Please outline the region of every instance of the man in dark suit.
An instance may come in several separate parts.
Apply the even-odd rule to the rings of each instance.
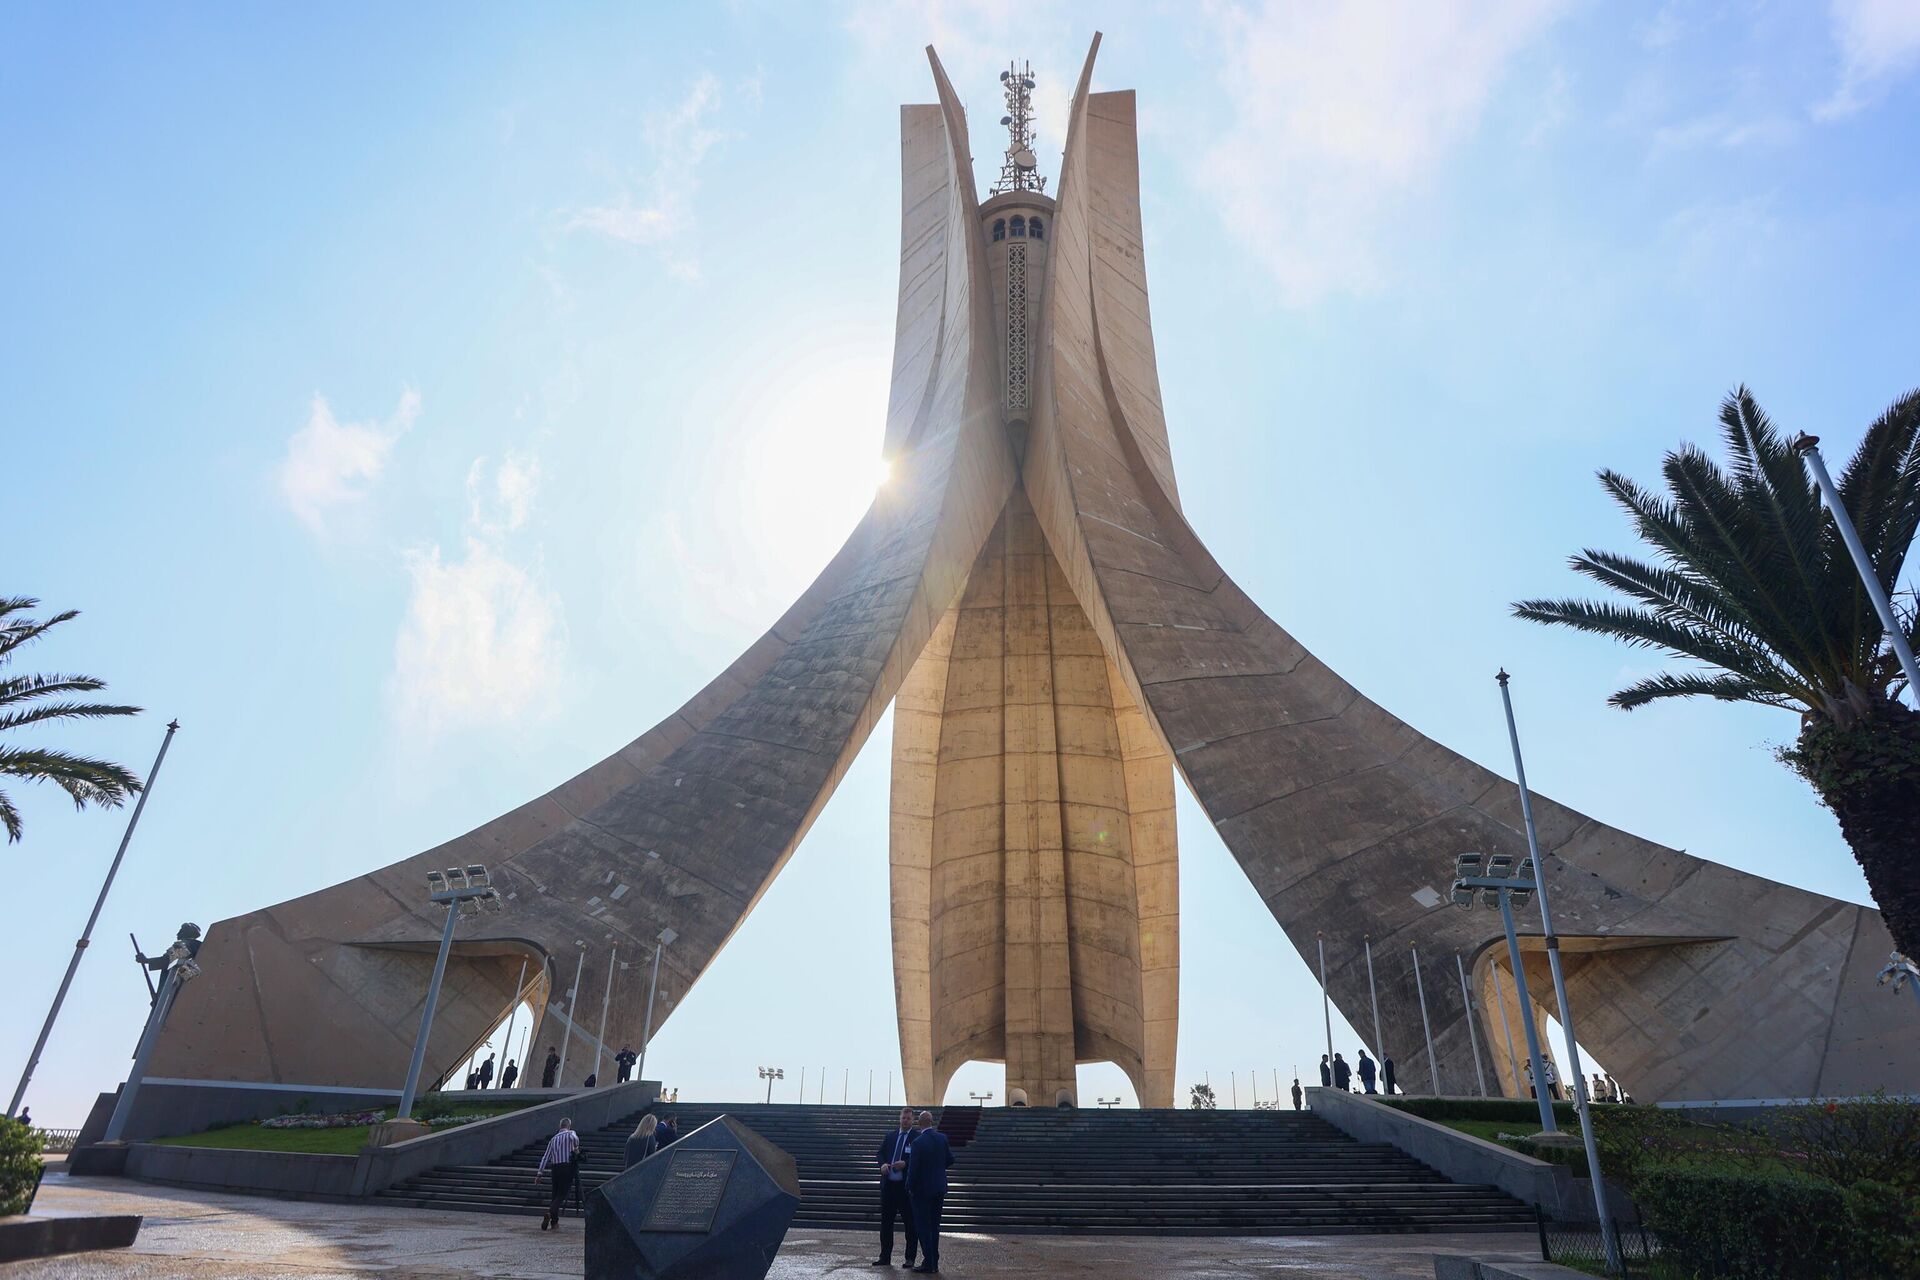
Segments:
[[[897,1131],[888,1133],[882,1140],[876,1154],[880,1181],[881,1219],[880,1256],[873,1265],[892,1266],[893,1225],[896,1214],[901,1218],[905,1239],[905,1266],[913,1268],[918,1250],[916,1230],[905,1181],[908,1151],[916,1134],[913,1111],[909,1108],[900,1111]]]
[[[1331,1087],[1333,1083],[1332,1074],[1328,1056],[1323,1054],[1320,1063],[1320,1074],[1322,1087]]]
[[[1334,1053],[1332,1067],[1333,1087],[1342,1092],[1350,1092],[1351,1072],[1351,1067],[1340,1054]]]
[[[557,1075],[560,1064],[560,1055],[554,1047],[550,1046],[548,1055],[542,1073],[542,1088],[551,1089],[555,1087]]]
[[[948,1188],[947,1171],[954,1161],[947,1137],[936,1129],[931,1112],[919,1112],[919,1132],[909,1145],[905,1180],[923,1261],[915,1272],[934,1275],[939,1269],[939,1236],[942,1205]]]

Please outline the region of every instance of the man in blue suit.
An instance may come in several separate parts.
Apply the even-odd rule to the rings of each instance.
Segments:
[[[900,1112],[897,1131],[888,1133],[882,1140],[877,1152],[880,1181],[881,1216],[881,1255],[873,1265],[890,1267],[892,1263],[894,1219],[897,1213],[903,1225],[905,1237],[905,1264],[910,1270],[915,1264],[917,1249],[917,1235],[905,1181],[910,1145],[918,1135],[914,1127],[914,1112],[909,1108]]]
[[[939,1269],[939,1236],[942,1205],[948,1188],[947,1171],[954,1161],[947,1137],[936,1129],[930,1111],[919,1113],[919,1132],[909,1146],[905,1181],[923,1262],[914,1272],[924,1274],[937,1274]]]

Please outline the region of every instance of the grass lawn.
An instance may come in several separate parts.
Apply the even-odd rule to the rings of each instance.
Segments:
[[[216,1128],[197,1134],[154,1139],[158,1144],[208,1148],[355,1155],[366,1145],[371,1125],[326,1129],[271,1129],[249,1122]],[[521,1109],[511,1106],[460,1107],[454,1114],[492,1117]]]

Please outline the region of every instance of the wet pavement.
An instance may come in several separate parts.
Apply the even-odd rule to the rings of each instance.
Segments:
[[[582,1276],[583,1222],[572,1218],[556,1232],[539,1232],[538,1219],[356,1204],[343,1205],[218,1194],[107,1179],[75,1179],[49,1173],[35,1212],[141,1213],[147,1220],[131,1250],[0,1265],[3,1280],[149,1280],[249,1278],[253,1280],[320,1280],[378,1275],[394,1280],[496,1277],[530,1280]],[[1039,1275],[1106,1280],[1432,1280],[1435,1252],[1537,1259],[1532,1234],[1494,1234],[1162,1239],[953,1233],[943,1237],[943,1274],[970,1280]],[[774,1280],[905,1274],[873,1267],[877,1241],[854,1232],[791,1231],[769,1276]]]

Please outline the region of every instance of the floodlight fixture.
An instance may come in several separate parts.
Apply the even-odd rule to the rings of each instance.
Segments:
[[[1514,861],[1513,857],[1508,854],[1492,854],[1488,859],[1486,866],[1486,875],[1495,878],[1505,878],[1510,876]]]
[[[1463,878],[1478,875],[1482,862],[1482,855],[1477,852],[1468,852],[1458,855],[1456,862],[1456,875]]]
[[[1470,910],[1474,901],[1474,892],[1472,888],[1463,885],[1457,881],[1452,885],[1451,900],[1454,906]]]
[[[470,864],[465,870],[470,883],[477,887],[487,887],[490,883],[490,876],[483,864]]]

